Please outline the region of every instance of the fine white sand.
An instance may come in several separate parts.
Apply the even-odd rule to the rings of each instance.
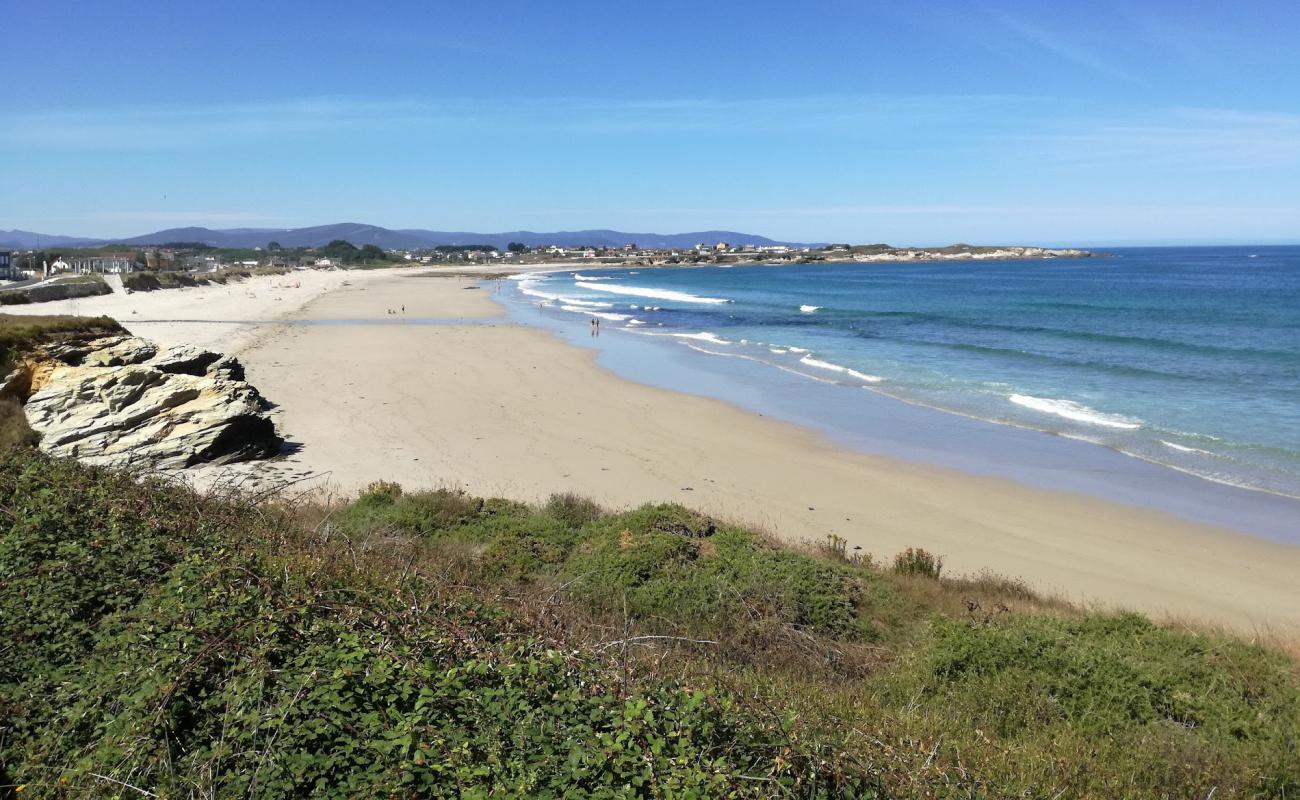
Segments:
[[[990,571],[1026,580],[1034,588],[1075,600],[1289,636],[1300,632],[1300,548],[1186,522],[1165,514],[933,467],[846,451],[803,429],[736,409],[724,403],[635,384],[596,367],[591,352],[571,347],[544,331],[512,325],[473,278],[417,277],[415,271],[297,273],[232,285],[87,299],[22,308],[23,313],[110,314],[140,335],[169,343],[185,341],[240,355],[251,381],[276,405],[276,425],[299,450],[282,460],[198,473],[204,482],[248,476],[302,481],[334,493],[350,493],[376,479],[396,480],[408,488],[458,486],[476,492],[536,501],[553,492],[576,491],[614,507],[673,500],[793,539],[820,540],[833,533],[885,560],[908,545],[943,553],[949,571]],[[407,318],[479,319],[479,324],[420,325],[386,313],[405,304]],[[290,325],[268,322],[282,316],[302,320],[370,320],[377,324]]]

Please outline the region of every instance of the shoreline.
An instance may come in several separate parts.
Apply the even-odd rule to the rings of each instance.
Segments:
[[[195,301],[202,289],[178,289],[126,298],[150,312],[117,317],[136,334],[168,343],[184,341],[230,352],[244,360],[252,383],[278,406],[273,415],[282,434],[302,447],[280,460],[196,471],[197,482],[229,481],[257,471],[286,482],[310,475],[323,491],[353,492],[373,480],[396,480],[411,489],[453,485],[478,493],[536,501],[555,491],[576,491],[612,507],[672,501],[765,528],[793,541],[840,535],[883,560],[911,545],[943,554],[952,573],[989,572],[1025,580],[1034,589],[1075,601],[1272,633],[1300,631],[1300,548],[1177,519],[1168,514],[896,458],[854,452],[816,430],[757,414],[729,403],[629,381],[598,364],[598,355],[547,333],[513,323],[473,277],[410,281],[421,270],[321,274],[303,291],[283,292],[278,304],[226,295]],[[266,316],[334,324],[231,323]],[[387,308],[406,304],[406,324],[388,324]],[[81,300],[81,314],[113,313],[102,303]],[[246,282],[254,295],[270,293]],[[197,302],[204,314],[187,313]]]
[[[627,381],[722,401],[743,412],[773,417],[817,433],[851,452],[890,457],[970,474],[1006,478],[1031,487],[1082,494],[1103,501],[1170,513],[1190,522],[1217,526],[1235,534],[1261,537],[1300,546],[1300,532],[1291,520],[1300,517],[1300,499],[1284,493],[1213,479],[1100,442],[938,407],[867,386],[845,385],[780,368],[742,355],[704,351],[707,359],[689,351],[698,349],[686,340],[647,337],[612,326],[609,334],[593,341],[581,333],[581,314],[553,312],[534,317],[529,300],[507,301],[510,318],[555,334],[572,346],[593,351],[598,364]]]

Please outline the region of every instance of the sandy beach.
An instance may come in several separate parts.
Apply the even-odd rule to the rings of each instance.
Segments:
[[[671,500],[765,529],[790,540],[823,540],[830,532],[884,560],[909,545],[940,552],[952,573],[994,572],[1024,579],[1034,588],[1073,600],[1289,636],[1300,630],[1300,548],[1183,521],[1162,513],[950,470],[847,451],[809,431],[715,401],[632,383],[597,367],[591,352],[572,347],[547,332],[509,323],[488,292],[472,277],[419,277],[420,270],[305,273],[256,278],[241,284],[102,297],[24,307],[19,313],[111,314],[136,334],[166,343],[187,342],[239,355],[253,384],[277,406],[273,417],[295,452],[276,462],[200,472],[200,481],[235,480],[251,472],[335,493],[350,493],[377,479],[394,480],[409,488],[456,486],[474,492],[536,501],[554,492],[577,491],[612,507]]]

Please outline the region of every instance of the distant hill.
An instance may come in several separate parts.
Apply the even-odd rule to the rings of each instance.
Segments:
[[[47,247],[76,247],[97,243],[96,239],[45,234],[15,229],[6,231],[0,229],[0,249],[26,250]]]
[[[510,242],[518,242],[532,247],[554,245],[569,247],[583,245],[617,247],[632,243],[641,247],[686,248],[702,242],[711,244],[723,241],[733,244],[799,244],[741,232],[713,230],[670,234],[624,232],[606,229],[551,232],[516,231],[493,233],[454,232],[419,229],[394,230],[362,223],[341,223],[288,229],[264,228],[212,229],[201,227],[172,228],[123,239],[99,239],[44,235],[23,231],[0,231],[0,245],[16,249],[31,249],[37,247],[69,247],[117,244],[132,246],[157,245],[181,242],[197,242],[217,247],[236,248],[264,247],[272,240],[285,247],[321,247],[336,239],[346,240],[359,247],[370,243],[386,249],[424,248],[442,245],[467,245],[480,244],[504,249]]]
[[[421,230],[402,230],[395,233],[409,234],[433,243],[458,245],[482,243],[504,248],[511,242],[518,242],[532,247],[553,245],[568,246],[584,245],[618,247],[631,243],[642,247],[665,248],[686,248],[701,243],[715,244],[723,240],[731,244],[798,244],[789,242],[778,242],[766,237],[742,232],[714,230],[669,234],[627,232],[605,229],[550,232],[514,231],[488,234]]]

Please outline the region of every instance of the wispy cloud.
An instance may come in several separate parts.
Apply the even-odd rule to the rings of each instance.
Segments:
[[[950,165],[983,165],[990,170],[1033,163],[1073,168],[1100,165],[1129,167],[1131,175],[1167,166],[1202,169],[1247,168],[1300,165],[1300,114],[1232,109],[1100,109],[1061,99],[1002,95],[831,95],[742,99],[674,98],[631,101],[599,98],[521,98],[488,102],[471,98],[445,100],[312,98],[260,103],[15,112],[0,130],[0,151],[41,153],[206,151],[221,159],[222,148],[301,140],[365,141],[358,131],[384,131],[385,140],[423,148],[444,131],[461,137],[495,133],[509,138],[539,134],[602,137],[716,136],[721,143],[769,135],[790,135],[780,146],[810,149],[851,137],[854,150],[846,169],[877,163],[899,173],[909,165],[921,173],[939,157]]]
[[[1234,168],[1280,168],[1300,165],[1300,114],[1256,112],[1224,109],[1179,108],[1152,114],[1140,119],[1099,120],[1074,124],[1067,129],[1026,134],[1020,139],[1033,147],[1032,154],[1036,159],[1078,166],[1128,164],[1148,169],[1155,167],[1194,168],[1200,170]]]
[[[997,20],[1006,28],[1027,42],[1085,69],[1101,75],[1139,85],[1145,85],[1145,81],[1119,67],[1113,62],[1081,44],[1059,33],[1033,23],[1023,18],[1003,12],[990,12],[991,16]]]
[[[422,133],[437,130],[474,131],[488,125],[507,125],[518,131],[589,133],[676,133],[746,131],[849,131],[901,125],[932,126],[978,117],[1005,116],[1029,110],[1038,98],[995,95],[817,96],[740,99],[693,98],[631,101],[596,98],[549,98],[410,100],[374,100],[343,98],[305,98],[269,103],[64,110],[14,113],[0,130],[0,146],[46,149],[129,150],[180,149],[367,130],[388,130]]]

